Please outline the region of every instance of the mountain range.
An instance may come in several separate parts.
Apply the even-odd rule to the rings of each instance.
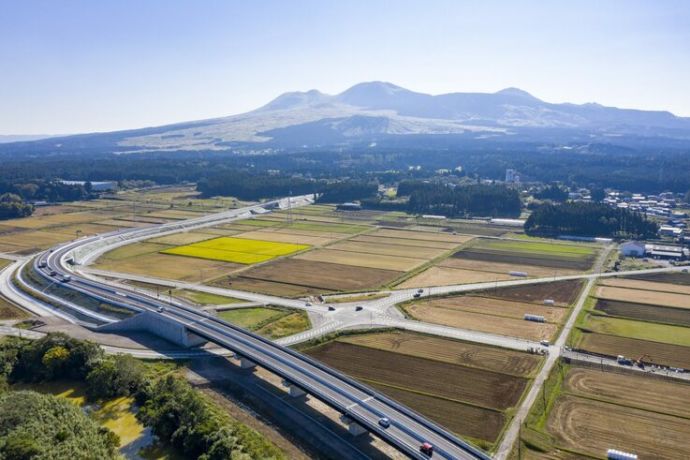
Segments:
[[[677,117],[669,112],[622,109],[594,104],[547,103],[520,89],[509,88],[493,93],[453,93],[432,95],[411,91],[387,82],[369,82],[358,84],[337,95],[328,95],[315,90],[285,93],[260,108],[247,113],[219,118],[117,132],[84,134],[1,145],[2,150],[13,149],[26,152],[95,150],[127,153],[161,151],[269,151],[340,148],[358,146],[368,148],[384,145],[414,145],[441,139],[448,145],[461,142],[489,143],[524,142],[566,145],[577,143],[607,143],[625,145],[660,145],[687,146],[690,142],[690,118]]]

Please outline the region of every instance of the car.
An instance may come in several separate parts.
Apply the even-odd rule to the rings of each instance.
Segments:
[[[418,292],[414,294],[413,297],[416,298],[420,298],[421,296],[422,295]]]
[[[421,294],[425,291],[421,288],[417,290],[417,293]]]
[[[387,417],[383,417],[378,420],[378,424],[382,427],[384,428],[388,428],[390,425],[390,421]]]
[[[361,311],[363,310],[363,306],[359,305],[360,306],[356,306],[355,311]]]
[[[682,272],[684,273],[688,273],[688,269],[686,268],[687,269],[683,269]]]
[[[420,448],[420,452],[430,457],[433,455],[434,447],[429,442],[425,442],[421,444]]]
[[[309,302],[305,302],[305,306],[309,307],[313,305]]]
[[[543,346],[548,347],[550,344],[551,343],[547,340],[540,340],[540,344]]]
[[[165,311],[165,307],[161,307],[163,306],[159,307],[158,306],[157,310],[160,314],[161,313]]]
[[[57,275],[57,272],[53,270],[50,271],[50,276],[53,277]]]
[[[331,305],[328,306],[328,311],[335,311],[335,307],[334,307]]]

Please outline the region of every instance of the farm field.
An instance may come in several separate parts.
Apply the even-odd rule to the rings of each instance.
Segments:
[[[680,308],[686,308],[690,309],[690,294],[680,294],[676,293],[655,291],[608,286],[601,286],[596,289],[596,297],[602,299],[639,303]]]
[[[540,323],[511,318],[472,312],[450,307],[437,307],[424,302],[413,302],[402,307],[407,314],[413,318],[431,323],[460,328],[538,341],[544,339],[550,340],[555,336],[559,325],[551,323]]]
[[[526,441],[526,458],[574,459],[583,457],[604,458],[608,449],[612,448],[637,454],[641,458],[684,458],[687,444],[687,435],[690,431],[690,383],[664,379],[654,375],[636,373],[619,369],[602,370],[598,368],[564,365],[556,367],[549,377],[544,401],[548,401],[548,412],[544,414],[544,403],[538,401],[528,417],[522,439]],[[541,452],[533,451],[531,447],[538,448]]]
[[[330,235],[324,233],[316,232],[312,232],[309,234],[288,232],[271,229],[262,229],[260,230],[245,232],[238,235],[240,238],[262,240],[285,243],[300,244],[315,246],[321,246],[329,243],[342,236],[340,233],[337,237],[325,236],[320,235]]]
[[[341,342],[413,356],[422,357],[439,361],[484,369],[497,372],[524,377],[529,377],[536,371],[541,360],[539,356],[470,342],[466,342],[402,331],[367,333],[342,336],[337,340]]]
[[[461,435],[471,437],[482,442],[486,448],[496,441],[507,418],[504,411],[515,405],[528,385],[530,379],[524,378],[538,366],[539,357],[510,351],[503,355],[504,350],[446,339],[403,332],[385,332],[360,334],[341,337],[333,341],[307,349],[306,353],[317,359],[369,384]],[[414,377],[435,375],[434,379]]]
[[[681,285],[690,286],[690,274],[686,273],[678,272],[674,272],[672,273],[653,273],[645,274],[633,275],[626,277],[629,279],[633,279],[666,283]]]
[[[600,280],[599,284],[603,286],[608,286],[649,291],[655,291],[690,295],[690,285],[686,285],[649,281],[640,280],[625,278],[608,278]]]
[[[569,310],[565,308],[519,302],[475,295],[464,295],[460,296],[445,297],[415,302],[421,304],[434,308],[438,308],[471,312],[517,319],[523,320],[524,314],[532,314],[544,316],[547,322],[552,323],[560,323],[568,312]]]
[[[520,265],[534,265],[557,269],[584,270],[590,269],[598,253],[594,247],[583,245],[576,245],[551,242],[477,239],[468,247],[456,253],[454,257],[464,259]]]
[[[513,271],[527,272],[528,277],[540,278],[551,277],[556,274],[560,276],[575,274],[581,273],[577,270],[559,269],[556,271],[552,268],[533,265],[519,264],[521,265],[465,259],[456,257],[451,257],[440,262],[438,266],[443,267],[463,269],[488,272],[492,273],[507,274]]]
[[[439,241],[435,241],[415,239],[397,238],[392,240],[385,236],[377,236],[377,232],[370,233],[359,235],[349,239],[349,241],[356,242],[363,242],[377,244],[383,244],[392,243],[399,246],[407,246],[431,248],[447,250],[455,248],[458,244]]]
[[[649,321],[673,324],[690,327],[690,309],[654,306],[653,305],[598,299],[595,305],[595,310],[599,311],[611,316],[622,317],[645,321]]]
[[[3,297],[0,297],[0,320],[8,320],[21,319],[25,318],[29,316],[27,313],[15,306]]]
[[[405,257],[385,256],[387,255],[360,253],[327,249],[318,249],[293,257],[298,260],[305,260],[331,263],[396,271],[408,271],[425,263],[425,259]]]
[[[179,246],[159,251],[164,254],[180,255],[189,257],[213,260],[242,264],[253,264],[267,261],[271,259],[307,249],[309,245],[302,245],[274,242],[262,240],[254,240],[231,237],[221,237],[184,246]]]
[[[497,289],[492,289],[480,292],[482,295],[509,300],[542,304],[545,299],[549,299],[554,300],[556,306],[568,306],[575,301],[583,286],[582,280],[566,280],[554,282],[529,284],[517,286],[504,287]]]
[[[684,368],[690,368],[690,353],[688,348],[683,346],[618,336],[594,333],[583,333],[580,341],[578,347],[582,349],[614,357],[620,355],[637,358],[648,353],[649,357],[644,360],[659,365]]]
[[[367,242],[349,241],[345,241],[330,245],[329,249],[362,253],[386,255],[391,256],[430,259],[441,256],[447,250],[405,245],[397,245],[392,242],[389,244],[380,244]]]
[[[402,289],[460,284],[467,284],[498,281],[511,279],[511,275],[488,272],[449,268],[440,266],[432,266],[418,274],[404,281],[395,287]]]
[[[260,266],[242,272],[239,276],[245,278],[282,283],[327,290],[328,291],[353,291],[373,288],[387,283],[401,275],[402,272],[362,267],[355,267],[333,263],[309,261],[293,258],[291,259],[283,259],[270,264]]]
[[[678,345],[690,347],[690,328],[625,319],[590,315],[586,322],[586,327],[594,332],[633,338],[638,339]],[[685,352],[690,353],[690,348]]]
[[[148,243],[153,243],[169,245],[186,245],[195,243],[216,237],[216,235],[212,233],[206,233],[202,231],[193,231],[187,232],[177,233],[147,240]]]
[[[428,241],[452,243],[458,245],[466,242],[472,239],[474,237],[467,235],[455,235],[448,233],[421,231],[416,231],[392,229],[383,228],[367,235],[371,236],[407,239]]]

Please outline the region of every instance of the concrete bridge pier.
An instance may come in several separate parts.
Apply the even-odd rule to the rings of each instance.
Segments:
[[[345,415],[341,415],[340,421],[348,427],[348,431],[352,436],[357,437],[368,433],[368,430],[364,427],[350,418],[349,416]]]
[[[243,369],[254,370],[257,364],[249,359],[238,355],[240,368]]]
[[[288,388],[288,393],[291,397],[296,398],[305,397],[307,393],[301,388],[291,382],[287,380],[283,380],[282,383],[284,387]]]

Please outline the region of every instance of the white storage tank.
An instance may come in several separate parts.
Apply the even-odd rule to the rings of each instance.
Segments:
[[[635,454],[625,452],[614,449],[608,449],[607,454],[607,459],[612,460],[637,460],[638,456]]]

